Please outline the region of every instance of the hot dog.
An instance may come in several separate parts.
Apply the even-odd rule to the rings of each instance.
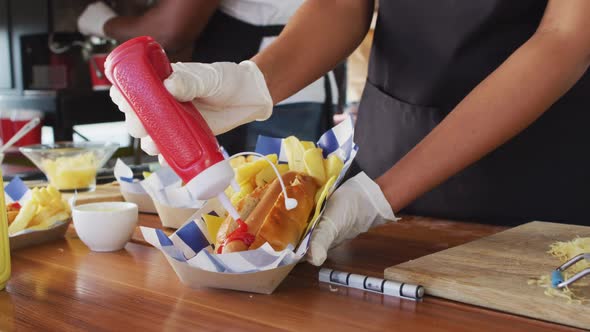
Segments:
[[[216,240],[216,252],[221,253],[227,253],[255,249],[267,242],[277,251],[285,249],[289,244],[296,246],[307,227],[311,213],[314,207],[314,197],[319,187],[315,179],[308,175],[298,172],[287,172],[282,176],[286,189],[288,197],[296,199],[298,203],[294,209],[290,210],[286,209],[283,195],[279,181],[275,179],[272,183],[257,189],[239,202],[237,208],[247,227],[241,227],[230,217],[226,218],[219,230]]]

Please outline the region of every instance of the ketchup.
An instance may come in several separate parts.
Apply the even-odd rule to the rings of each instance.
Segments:
[[[9,208],[16,209],[20,210],[21,209],[21,205],[17,202],[12,202],[14,203],[10,203],[8,206]]]
[[[224,247],[229,243],[237,240],[242,241],[248,248],[254,241],[256,237],[248,232],[248,225],[243,221],[239,217],[236,221],[238,225],[237,229],[230,233],[220,246],[218,248],[216,253],[221,254]]]

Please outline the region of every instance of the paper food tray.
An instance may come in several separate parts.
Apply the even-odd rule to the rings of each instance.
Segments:
[[[146,193],[138,193],[125,191],[121,190],[121,193],[124,199],[128,202],[135,203],[138,207],[139,212],[146,213],[156,214],[158,213],[155,205],[150,196]]]
[[[151,198],[142,186],[139,180],[133,178],[133,172],[122,160],[118,159],[114,169],[114,175],[119,184],[121,193],[125,200],[125,201],[137,204],[139,212],[157,214],[156,208]]]
[[[161,250],[181,281],[191,287],[203,287],[220,288],[267,294],[272,293],[298,262],[306,255],[312,233],[321,217],[321,212],[316,219],[310,221],[310,226],[296,248],[290,247],[280,252],[275,251],[268,243],[255,250],[224,254],[214,254],[212,241],[201,216],[205,214],[223,215],[225,212],[217,200],[213,199],[209,201],[201,208],[174,233],[169,236],[157,229],[141,227],[142,234],[148,243]],[[330,195],[341,181],[352,162],[358,149],[353,140],[354,131],[352,121],[347,120],[325,133],[316,144],[323,149],[324,157],[336,153],[344,162],[344,167],[329,192]],[[264,155],[276,153],[280,162],[287,162],[282,139],[260,136],[255,151]],[[322,207],[322,214],[326,203]]]
[[[54,226],[46,230],[34,231],[25,231],[9,237],[10,249],[12,251],[24,248],[38,245],[58,240],[64,238],[66,232],[71,222],[71,218],[68,220],[56,223]]]
[[[213,272],[192,267],[165,254],[167,260],[175,272],[182,283],[192,288],[203,288],[201,287],[228,289],[249,292],[264,294],[271,294],[281,283],[295,266],[295,263],[279,267],[274,269],[251,273],[227,273]]]
[[[131,170],[123,161],[119,159],[116,164],[114,173],[121,186],[121,191],[126,200],[137,204],[141,212],[157,213],[164,227],[173,228],[178,228],[188,220],[197,210],[203,206],[204,202],[192,199],[189,194],[182,185],[181,179],[168,167],[163,167],[151,174],[148,178],[141,180],[132,178],[133,174]]]
[[[142,203],[149,199],[152,203],[154,212],[158,214],[162,222],[162,226],[170,228],[178,228],[188,220],[197,210],[203,206],[205,202],[193,199],[191,195],[182,185],[182,180],[174,172],[170,167],[162,167],[143,180],[133,179],[133,172],[120,158],[115,166],[115,176],[121,185],[121,192],[123,196],[127,193],[131,199],[136,199],[143,194]]]
[[[198,211],[198,208],[193,208],[173,207],[160,202],[154,201],[155,208],[160,219],[164,227],[178,229]]]
[[[9,236],[10,251],[37,245],[57,240],[63,238],[71,222],[71,217],[67,220],[57,222],[49,228],[44,230],[32,230],[26,229],[11,236]],[[20,178],[16,177],[9,183],[4,186],[6,204],[17,202],[23,206],[31,197],[31,191]]]

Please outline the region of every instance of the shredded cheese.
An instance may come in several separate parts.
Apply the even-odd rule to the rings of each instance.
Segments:
[[[583,304],[589,302],[589,299],[576,295],[576,289],[590,286],[590,280],[580,279],[570,287],[565,287],[561,289],[552,288],[550,275],[544,275],[540,277],[532,279],[528,281],[528,285],[536,285],[545,288],[544,294],[551,297],[559,297],[567,299],[569,303]],[[562,242],[556,242],[550,245],[548,253],[557,258],[562,264],[579,254],[590,252],[590,237],[583,238],[579,237],[570,241]],[[590,263],[586,260],[582,260],[564,271],[563,275],[566,280],[577,273],[585,269],[590,267]]]

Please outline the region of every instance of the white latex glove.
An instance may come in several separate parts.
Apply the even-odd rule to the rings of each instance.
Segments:
[[[79,32],[85,35],[89,35],[102,37],[106,37],[104,30],[104,24],[110,19],[118,15],[107,5],[101,1],[97,1],[87,6],[83,13],[79,17],[77,23]]]
[[[351,239],[373,227],[389,221],[398,221],[379,186],[363,172],[362,172],[347,181],[334,192],[327,204],[325,211],[312,235],[309,250],[306,258],[309,263],[318,266],[325,262],[327,255],[327,251],[347,239]]]
[[[239,64],[226,62],[222,62],[210,64],[194,63],[181,63],[171,64],[174,71],[164,82],[166,88],[178,101],[192,101],[204,118],[215,135],[221,134],[241,125],[255,120],[260,121],[268,119],[272,113],[273,103],[263,75],[254,62],[244,61]],[[127,129],[132,137],[141,138],[141,148],[150,155],[158,155],[159,151],[134,112],[118,90],[113,86],[110,91],[111,98],[121,111],[125,113]]]

